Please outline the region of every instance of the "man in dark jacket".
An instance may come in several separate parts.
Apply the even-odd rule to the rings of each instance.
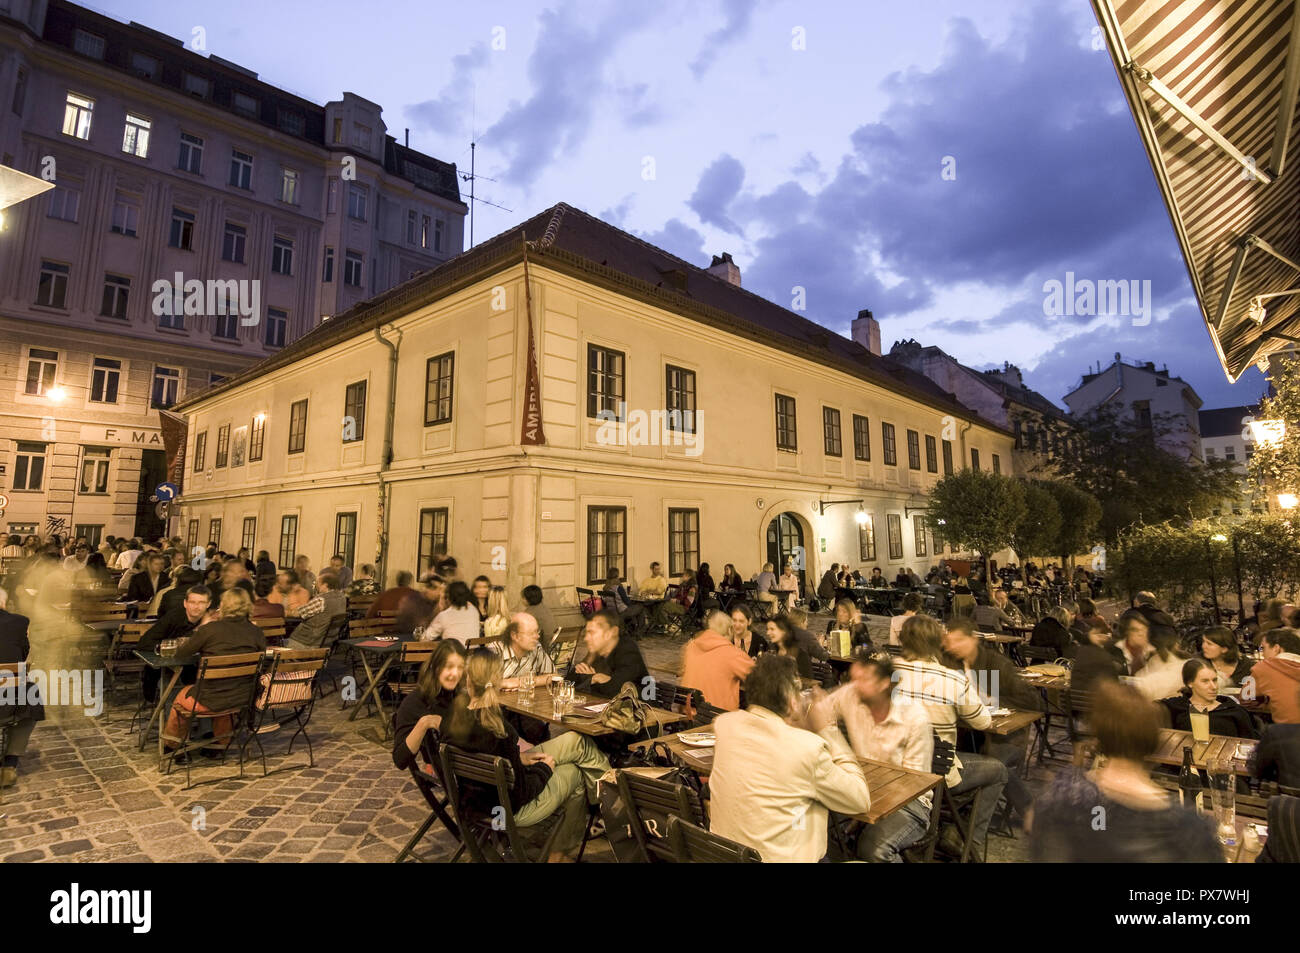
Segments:
[[[1274,780],[1283,786],[1300,789],[1300,724],[1270,724],[1264,728],[1258,745],[1252,750],[1249,765],[1252,776],[1265,780]]]
[[[948,623],[943,641],[945,666],[964,672],[982,697],[991,698],[990,708],[1002,707],[1028,711],[1042,711],[1043,703],[1039,692],[1021,677],[1018,669],[1010,659],[978,638],[969,619],[958,617]],[[985,734],[984,752],[1002,762],[1007,768],[1008,780],[1003,792],[1011,806],[1023,819],[1032,807],[1033,797],[1020,774],[1020,767],[1024,762],[1029,742],[1029,729],[1025,729],[1008,736]]]
[[[839,568],[839,563],[833,563],[823,576],[817,588],[817,595],[826,605],[833,602],[838,584],[837,579]]]
[[[133,575],[128,586],[126,596],[127,600],[147,605],[158,591],[168,586],[170,581],[166,566],[166,561],[160,553],[152,553],[144,557],[144,570]]]
[[[200,584],[188,588],[183,603],[160,618],[141,638],[138,644],[139,651],[155,651],[159,643],[166,640],[185,639],[202,621],[210,603],[210,591]],[[145,666],[142,670],[142,687],[145,699],[151,703],[156,702],[158,684],[162,670]]]
[[[7,743],[3,765],[0,769],[0,788],[15,784],[17,779],[17,766],[21,755],[25,753],[36,722],[44,720],[44,711],[37,686],[29,680],[21,702],[17,698],[12,704],[0,699],[0,718],[7,718],[16,711],[18,723],[7,731]],[[29,619],[25,616],[7,611],[7,593],[0,588],[0,663],[21,663],[27,660],[30,650],[28,633]]]
[[[639,693],[644,689],[648,671],[637,643],[629,637],[620,637],[619,616],[609,608],[595,612],[585,627],[585,640],[588,654],[574,670],[577,674],[576,691],[604,698],[614,698],[628,681],[633,683]]]

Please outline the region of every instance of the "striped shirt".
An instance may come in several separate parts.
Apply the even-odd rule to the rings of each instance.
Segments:
[[[489,643],[489,648],[503,656],[503,678],[514,678],[524,675],[538,675],[551,674],[556,670],[550,655],[539,644],[533,651],[519,655],[515,654],[513,645],[507,644],[505,640]]]
[[[964,671],[951,670],[937,661],[896,659],[895,664],[893,703],[897,705],[922,704],[935,734],[956,746],[958,723],[979,731],[991,725],[990,713]],[[960,761],[954,754],[954,763],[946,779],[950,787],[960,783]]]

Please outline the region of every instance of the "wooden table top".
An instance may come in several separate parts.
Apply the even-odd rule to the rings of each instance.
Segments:
[[[991,726],[982,730],[987,734],[1005,736],[1013,734],[1029,726],[1043,717],[1041,712],[1018,710],[1010,710],[1008,714],[993,715]]]
[[[589,695],[576,695],[569,713],[559,719],[554,717],[552,699],[549,691],[544,687],[536,687],[530,703],[522,704],[517,690],[504,690],[499,693],[501,707],[582,734],[595,737],[617,734],[614,730],[599,723],[599,713],[583,711],[585,706],[604,703],[611,700]],[[688,716],[649,706],[649,711],[652,719],[662,732],[665,725],[676,725],[689,720]]]
[[[1053,676],[1035,675],[1022,670],[1020,674],[1029,685],[1036,688],[1051,690],[1062,690],[1069,687],[1069,675]]]
[[[859,759],[865,774],[871,801],[869,811],[855,818],[873,824],[894,813],[910,802],[932,790],[943,780],[940,776],[866,759]],[[715,748],[693,746],[682,743],[677,732],[657,740],[666,746],[672,755],[687,767],[702,774],[710,774],[713,770]],[[654,742],[642,741],[632,747],[645,748]]]
[[[1023,637],[1018,635],[1002,633],[980,632],[978,631],[974,634],[979,638],[985,641],[1000,644],[1019,644],[1024,641]]]
[[[1181,767],[1183,747],[1191,746],[1193,761],[1197,768],[1205,769],[1208,761],[1218,759],[1232,761],[1235,774],[1248,777],[1247,762],[1248,752],[1257,745],[1257,741],[1225,736],[1211,735],[1208,743],[1193,743],[1191,732],[1171,729],[1161,729],[1156,751],[1145,760],[1150,762],[1172,766]],[[1237,759],[1236,752],[1240,746],[1243,757]]]
[[[1267,825],[1256,818],[1244,817],[1238,813],[1235,817],[1236,843],[1231,845],[1222,845],[1227,863],[1253,863],[1262,850],[1263,845],[1267,839]],[[1244,833],[1248,826],[1256,826],[1260,841],[1260,845],[1252,849],[1246,847]],[[1213,819],[1213,811],[1202,811],[1203,814]]]

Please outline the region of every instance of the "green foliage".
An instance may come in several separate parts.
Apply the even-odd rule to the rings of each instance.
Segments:
[[[962,548],[968,548],[983,554],[986,564],[993,553],[1013,545],[1017,530],[1026,515],[1025,493],[1021,481],[989,471],[966,468],[944,478],[931,490],[927,516],[933,531]]]
[[[1300,492],[1300,361],[1290,358],[1283,358],[1278,361],[1270,378],[1274,393],[1262,399],[1255,420],[1282,420],[1285,424],[1285,433],[1280,443],[1270,444],[1258,443],[1247,465],[1251,480],[1267,493]]]
[[[1102,506],[1092,495],[1062,480],[1044,481],[1043,486],[1054,497],[1060,516],[1060,529],[1052,553],[1060,557],[1063,562],[1072,556],[1086,551],[1101,540],[1099,525],[1102,515]]]
[[[1017,525],[1013,546],[1022,562],[1033,556],[1056,555],[1062,527],[1062,516],[1054,494],[1040,481],[1022,481],[1025,501],[1025,514]]]

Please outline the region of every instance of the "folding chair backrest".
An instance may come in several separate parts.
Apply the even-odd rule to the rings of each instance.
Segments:
[[[565,630],[551,642],[550,654],[557,673],[567,674],[573,665],[577,650],[581,640],[581,629]]]
[[[287,629],[282,620],[278,625],[271,625],[259,626],[264,637],[268,640],[285,638],[287,635]]]
[[[702,701],[695,706],[695,716],[692,723],[694,727],[699,727],[711,724],[718,716],[726,712],[726,710],[712,705],[706,702]]]
[[[1071,688],[1068,692],[1068,709],[1071,714],[1077,716],[1085,716],[1091,713],[1093,702],[1093,693],[1089,691],[1084,691]]]
[[[348,614],[345,612],[331,616],[323,640],[323,644],[327,646],[343,635],[344,631],[348,624],[349,620]]]
[[[762,863],[761,855],[754,848],[734,842],[711,832],[678,816],[669,817],[667,836],[675,861],[681,863]]]
[[[682,784],[651,778],[621,770],[617,774],[620,795],[628,814],[629,825],[646,862],[674,860],[673,854],[666,838],[667,832],[659,818],[677,816],[701,825],[705,823],[702,805],[697,794]]]
[[[813,679],[823,684],[826,683],[834,678],[834,670],[828,662],[813,658],[811,658],[810,663]]]
[[[596,604],[597,595],[591,588],[575,587],[579,609],[584,619],[591,619],[597,609]]]
[[[499,756],[469,752],[445,742],[439,746],[439,759],[442,766],[442,780],[460,825],[463,841],[472,861],[478,863],[489,862],[474,829],[487,819],[474,817],[467,809],[465,781],[494,789],[497,804],[501,807],[512,849],[518,842],[510,796],[513,773],[510,763]],[[497,854],[495,860],[503,859]]]
[[[698,689],[690,688],[662,679],[655,679],[647,686],[653,689],[648,693],[643,692],[643,698],[650,705],[670,712],[692,715],[699,705],[703,703],[703,695]],[[644,697],[647,693],[650,697]]]
[[[233,679],[245,679],[247,683],[247,694],[240,704],[230,706],[229,711],[241,710],[248,707],[252,700],[257,681],[256,677],[264,661],[264,654],[259,652],[228,655],[207,656],[200,659],[198,670],[192,697],[198,697],[204,684],[210,682],[221,682]]]
[[[262,677],[262,688],[258,703],[258,708],[301,708],[314,699],[314,683],[318,672],[322,669],[329,654],[328,648],[278,651],[273,657],[270,671]]]
[[[496,635],[494,636],[482,636],[468,639],[466,643],[466,650],[471,651],[476,648],[487,647],[494,643],[503,642],[504,635]]]
[[[956,753],[955,745],[951,742],[935,733],[933,737],[933,751],[930,772],[945,778],[953,766]]]
[[[388,621],[395,621],[399,613],[397,610],[380,610],[377,614],[378,618]]]
[[[1019,651],[1025,660],[1031,663],[1036,662],[1055,662],[1057,658],[1058,654],[1054,648],[1041,646],[1034,646],[1026,644],[1020,644]]]
[[[438,645],[437,641],[410,641],[402,644],[397,663],[404,665],[423,665],[432,657]]]
[[[355,638],[366,638],[385,634],[392,630],[393,626],[390,621],[380,618],[355,620],[348,622],[348,636]]]

